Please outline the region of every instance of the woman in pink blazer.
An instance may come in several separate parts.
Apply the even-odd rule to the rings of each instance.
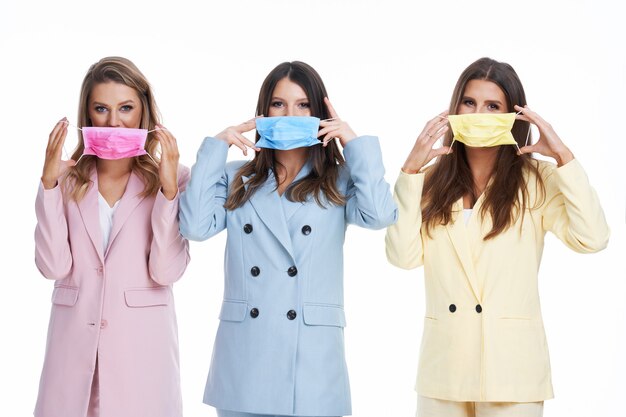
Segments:
[[[176,320],[171,285],[181,277],[189,261],[188,242],[180,236],[177,217],[179,196],[189,177],[189,170],[178,164],[179,156],[175,138],[159,124],[158,111],[148,82],[132,62],[124,58],[108,57],[94,64],[86,74],[82,87],[78,114],[79,142],[70,160],[62,161],[61,155],[68,127],[66,119],[60,120],[50,134],[42,176],[36,201],[36,265],[45,277],[55,281],[47,346],[35,413],[36,417],[182,417]]]

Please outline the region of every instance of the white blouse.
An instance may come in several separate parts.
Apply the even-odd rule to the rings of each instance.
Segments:
[[[464,220],[466,225],[467,225],[471,216],[473,209],[463,209]]]
[[[98,192],[99,208],[99,214],[100,224],[102,232],[103,242],[103,252],[106,252],[113,223],[113,217],[116,210],[119,204],[119,199],[111,208],[105,198]]]

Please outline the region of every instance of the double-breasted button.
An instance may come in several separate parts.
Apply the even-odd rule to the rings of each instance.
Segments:
[[[298,272],[296,267],[295,266],[291,266],[287,271],[287,272],[290,277],[294,277]]]
[[[308,225],[304,225],[301,230],[302,234],[307,235],[309,235],[310,234],[312,230],[310,226]]]
[[[243,228],[244,232],[247,234],[248,234],[252,233],[253,229],[253,226],[250,224],[245,224]]]
[[[102,320],[100,326],[101,329],[105,329],[108,325],[108,324],[107,320]]]
[[[453,313],[455,312],[457,308],[455,304],[450,304],[449,309],[450,312]]]
[[[250,311],[250,316],[253,318],[257,318],[259,314],[259,310],[256,308],[252,308]]]
[[[475,309],[477,313],[481,313],[482,311],[482,306],[479,304],[477,304],[475,308]]]
[[[250,272],[253,277],[257,277],[260,273],[260,268],[256,266],[253,266],[250,271]]]
[[[287,313],[287,318],[290,320],[294,320],[297,316],[297,315],[296,311],[292,310],[289,310]]]

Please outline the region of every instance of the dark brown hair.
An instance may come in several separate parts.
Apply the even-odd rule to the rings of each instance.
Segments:
[[[160,118],[160,114],[153,95],[151,87],[146,78],[134,64],[126,58],[113,56],[103,58],[91,66],[85,76],[81,88],[78,113],[78,123],[80,127],[92,125],[89,115],[89,100],[94,86],[101,83],[115,82],[133,88],[137,93],[142,105],[142,116],[139,128],[150,130],[154,129]],[[79,131],[79,140],[71,158],[76,161],[81,160],[78,164],[70,168],[65,178],[72,187],[70,198],[76,201],[80,201],[87,191],[90,185],[90,172],[96,161],[96,157],[88,155],[83,156],[84,146],[82,134]],[[141,196],[147,196],[155,194],[161,186],[159,178],[158,165],[154,162],[160,160],[157,154],[158,142],[150,132],[146,140],[145,149],[152,158],[147,155],[138,156],[134,158],[133,170],[143,177],[145,186]]]
[[[340,168],[344,163],[344,159],[335,141],[330,141],[326,147],[318,146],[313,146],[308,149],[309,159],[312,163],[312,170],[307,176],[291,184],[286,191],[286,196],[291,201],[304,202],[311,194],[320,206],[325,206],[324,197],[330,204],[339,205],[345,205],[345,198],[337,188],[336,184]],[[261,87],[257,104],[256,115],[268,115],[274,90],[279,81],[286,78],[300,86],[306,94],[309,101],[311,116],[323,119],[329,118],[328,111],[324,102],[327,92],[319,74],[310,65],[298,61],[281,63],[271,71],[265,79]],[[256,153],[253,159],[242,166],[237,172],[224,207],[229,210],[233,210],[243,205],[257,190],[267,180],[270,168],[276,174],[277,163],[274,154],[274,150],[264,148]],[[242,176],[251,177],[244,186]],[[255,140],[259,140],[258,131]]]
[[[480,215],[483,220],[488,213],[491,217],[493,227],[483,240],[492,239],[510,227],[529,205],[529,195],[524,172],[535,173],[536,184],[541,194],[545,196],[545,188],[538,171],[537,162],[528,154],[518,156],[516,146],[500,146],[492,175],[492,181],[485,191],[485,198],[480,210]],[[472,174],[467,159],[465,145],[457,141],[453,152],[449,155],[440,157],[427,172],[424,185],[422,213],[427,232],[438,225],[445,225],[451,222],[453,204],[465,195],[469,195],[474,203],[478,197]],[[525,106],[526,102],[524,89],[515,71],[509,64],[496,61],[489,58],[481,58],[466,68],[457,82],[450,102],[449,113],[456,114],[464,94],[467,83],[471,80],[483,80],[492,82],[498,85],[506,96],[506,111],[514,112],[514,105]],[[528,122],[516,120],[511,131],[515,140],[520,148],[525,145],[530,126]],[[450,130],[444,137],[444,145],[450,146],[453,136]]]

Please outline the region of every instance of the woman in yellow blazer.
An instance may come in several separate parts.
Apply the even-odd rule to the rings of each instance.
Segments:
[[[469,66],[457,81],[449,109],[427,123],[406,160],[395,186],[395,197],[399,210],[399,221],[387,230],[386,247],[388,260],[398,267],[410,269],[425,265],[426,311],[417,381],[418,417],[495,416],[541,416],[545,400],[553,397],[549,359],[538,294],[537,276],[546,232],[551,231],[570,248],[581,253],[597,252],[607,245],[609,231],[599,201],[581,166],[548,123],[528,107],[520,80],[510,65],[483,57]],[[539,127],[539,138],[534,145],[526,146],[530,136],[530,123]],[[557,165],[532,158],[533,152],[556,159]],[[441,137],[444,146],[432,148]],[[426,164],[437,157],[436,162],[425,169]]]

